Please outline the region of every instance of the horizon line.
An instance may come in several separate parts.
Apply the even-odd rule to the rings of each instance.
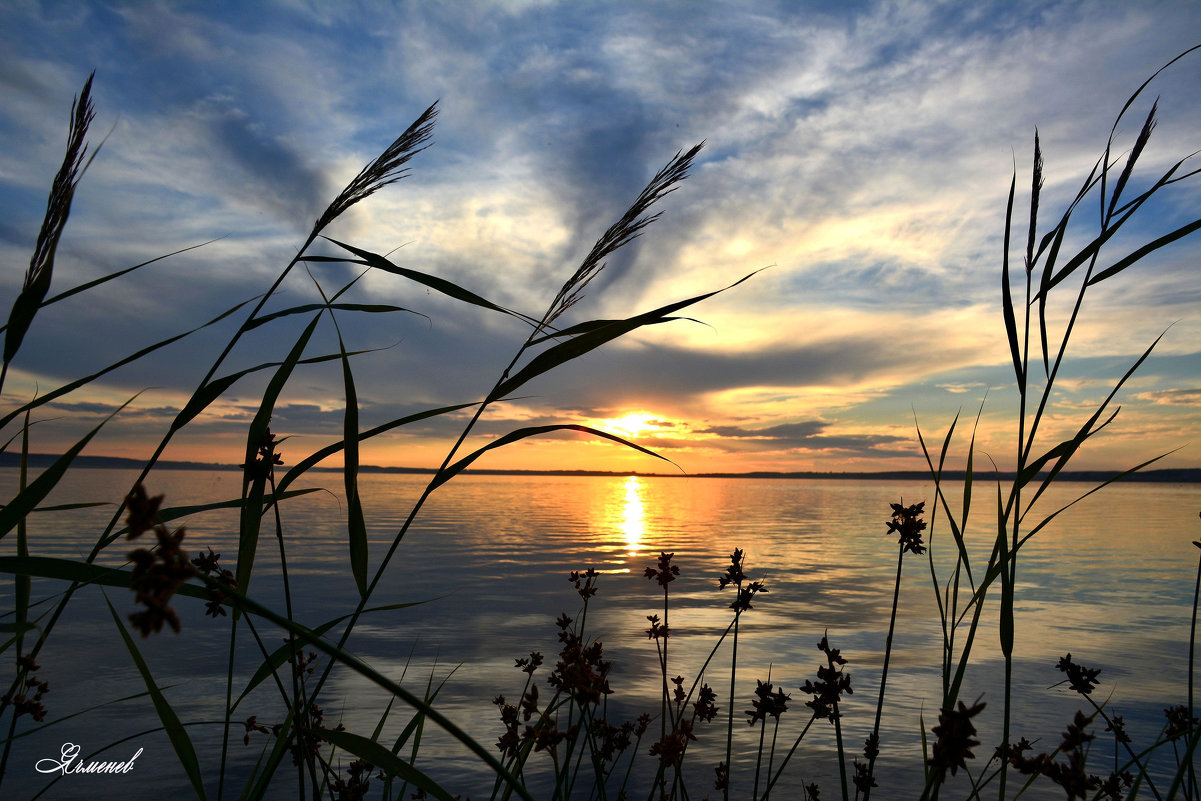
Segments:
[[[763,471],[676,473],[645,472],[634,470],[476,468],[464,470],[462,474],[483,475],[523,475],[579,477],[730,478],[787,479],[831,479],[852,478],[886,480],[917,480],[932,478],[928,470],[845,471]],[[1125,481],[1176,483],[1201,482],[1201,468],[1161,468],[1152,470],[1132,472],[1121,477]],[[142,469],[146,461],[128,457],[81,455],[72,460],[75,467],[98,469]],[[165,470],[202,470],[241,471],[242,467],[233,464],[174,460],[156,462],[155,467]],[[1059,480],[1080,481],[1110,480],[1126,471],[1116,469],[1064,470],[1058,476]],[[436,468],[395,466],[359,465],[358,473],[405,474],[436,474]],[[45,468],[53,464],[62,455],[31,452],[27,457],[29,467]],[[0,455],[0,467],[13,468],[20,466],[20,454],[3,451]],[[966,470],[945,470],[941,474],[942,479],[961,480],[966,476]],[[308,470],[323,472],[342,472],[344,468],[315,465]],[[1017,474],[1013,471],[992,471],[993,475],[1009,481]]]

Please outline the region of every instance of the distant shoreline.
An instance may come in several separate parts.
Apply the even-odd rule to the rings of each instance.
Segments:
[[[805,471],[786,472],[781,471],[667,473],[632,471],[471,469],[463,472],[472,475],[557,476],[570,477],[630,477],[766,479],[876,480],[920,481],[929,479],[928,471],[827,472]],[[1201,468],[1177,468],[1141,471],[1121,478],[1125,482],[1184,483],[1201,483]],[[145,461],[129,458],[80,455],[71,463],[74,468],[141,470]],[[154,468],[162,470],[200,470],[241,471],[238,465],[180,461],[159,461]],[[1057,480],[1096,482],[1108,480],[1121,471],[1062,471]],[[360,474],[434,474],[432,468],[390,467],[363,465],[359,469]],[[42,470],[51,465],[58,456],[53,454],[29,454],[29,467]],[[19,466],[19,454],[6,452],[0,454],[0,468],[14,468]],[[943,471],[944,480],[963,481],[966,473],[960,469]],[[341,472],[341,467],[310,467],[317,472]],[[1013,472],[1001,472],[999,477],[1008,481],[1014,478]],[[985,476],[986,471],[977,471],[976,475]]]

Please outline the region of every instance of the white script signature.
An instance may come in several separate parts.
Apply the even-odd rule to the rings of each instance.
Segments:
[[[76,761],[79,756],[81,749],[79,745],[67,742],[61,747],[61,757],[57,759],[40,759],[35,766],[36,770],[41,773],[52,773],[61,771],[62,775],[85,773],[118,773],[123,774],[131,771],[137,758],[143,753],[143,749],[139,748],[136,753],[125,762],[88,762]]]

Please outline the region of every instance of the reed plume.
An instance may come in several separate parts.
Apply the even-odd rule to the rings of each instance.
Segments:
[[[373,161],[365,167],[360,172],[331,203],[315,223],[314,233],[318,232],[351,207],[380,189],[405,177],[408,171],[404,167],[411,158],[429,146],[434,126],[434,119],[438,113],[436,100],[386,149]]]
[[[659,200],[676,189],[679,182],[685,179],[695,157],[704,145],[703,141],[687,151],[679,151],[650,181],[622,216],[598,239],[577,270],[563,285],[552,302],[542,324],[535,333],[539,333],[582,298],[583,289],[606,267],[605,258],[640,235],[642,230],[659,218],[663,211],[647,214],[648,209]]]
[[[63,162],[52,183],[45,215],[22,287],[10,314],[4,343],[3,366],[0,370],[0,389],[3,384],[3,378],[50,286],[56,250],[69,215],[75,188],[87,167],[98,151],[99,147],[89,157],[86,136],[95,114],[90,95],[94,71],[87,79],[79,96],[74,99],[71,112],[71,126]]]

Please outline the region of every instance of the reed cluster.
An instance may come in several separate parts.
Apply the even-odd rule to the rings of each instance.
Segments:
[[[1046,513],[1035,505],[1088,440],[1113,420],[1112,399],[1155,348],[1152,342],[1069,440],[1047,444],[1040,435],[1087,290],[1201,228],[1201,218],[1167,230],[1117,258],[1108,256],[1117,234],[1153,197],[1197,175],[1186,156],[1146,182],[1134,171],[1156,125],[1154,105],[1128,151],[1119,151],[1116,131],[1154,75],[1122,107],[1102,153],[1074,199],[1046,231],[1040,225],[1042,156],[1036,133],[1027,228],[1020,268],[1011,271],[1016,175],[1010,189],[1001,272],[1001,308],[1014,369],[1016,476],[1009,482],[974,467],[975,428],[964,451],[967,469],[953,509],[943,475],[960,420],[956,418],[935,450],[917,428],[932,486],[925,502],[892,504],[881,531],[898,537],[895,590],[878,686],[853,682],[854,654],[843,654],[835,631],[815,642],[813,674],[785,685],[767,666],[739,663],[740,623],[772,588],[750,574],[739,548],[713,583],[730,617],[695,676],[677,672],[671,587],[682,568],[670,552],[644,568],[656,605],[646,617],[645,636],[659,663],[659,696],[653,707],[623,718],[612,701],[611,662],[587,625],[601,577],[589,567],[568,576],[581,605],[556,621],[558,652],[553,661],[537,651],[515,660],[521,686],[481,704],[480,715],[499,715],[503,732],[497,742],[483,742],[440,711],[433,683],[418,693],[381,673],[347,646],[360,621],[399,608],[372,600],[429,497],[491,449],[570,429],[664,458],[615,434],[570,422],[516,429],[473,450],[466,446],[481,419],[528,382],[632,331],[662,323],[723,289],[622,318],[561,324],[610,257],[659,217],[658,204],[685,179],[702,145],[675,154],[600,238],[539,316],[511,310],[457,284],[395,263],[382,255],[323,236],[330,223],[382,188],[400,180],[432,138],[438,107],[432,105],[334,198],[265,292],[206,321],[2,412],[0,425],[21,457],[18,490],[0,510],[0,534],[16,547],[0,556],[0,571],[14,578],[14,597],[1,622],[11,674],[0,702],[2,784],[16,740],[67,710],[54,710],[38,658],[66,610],[84,586],[102,587],[115,633],[145,683],[144,695],[197,798],[454,798],[454,777],[439,775],[437,753],[415,766],[425,728],[439,727],[494,775],[493,798],[593,799],[779,798],[785,775],[810,798],[891,795],[876,773],[892,651],[903,574],[927,573],[941,625],[940,707],[921,726],[922,797],[1018,798],[1034,782],[1055,784],[1072,798],[1201,798],[1193,761],[1201,731],[1194,713],[1190,641],[1189,681],[1154,742],[1133,744],[1116,712],[1095,696],[1101,669],[1080,665],[1066,652],[1057,666],[1083,705],[1054,747],[1031,745],[1012,719],[1014,613],[1022,549],[1068,506]],[[242,321],[222,345],[87,555],[72,559],[36,555],[26,524],[97,434],[129,400],[34,477],[27,464],[37,416],[44,405],[239,314]],[[339,323],[354,315],[397,313],[398,307],[341,300],[365,272],[381,272],[528,327],[528,334],[479,400],[431,408],[366,429],[360,427],[354,360]],[[291,487],[324,459],[342,456],[347,554],[358,597],[354,606],[325,621],[297,620],[286,533],[289,500],[310,491]],[[182,508],[153,493],[152,471],[173,439],[243,379],[257,373],[268,382],[246,434],[239,496]],[[211,723],[223,732],[220,753],[203,755],[143,655],[139,640],[181,627],[178,604],[202,604],[206,614],[230,623],[225,703]],[[369,439],[427,419],[461,412],[466,421],[383,553],[370,553],[359,481],[359,446]],[[26,277],[6,323],[0,390],[42,308],[134,273],[147,261],[49,297],[56,248],[68,219],[74,190],[89,162],[87,135],[93,116],[90,77],[73,105],[68,143]],[[320,361],[341,366],[345,403],[342,438],[286,465],[270,424],[276,404],[299,366]],[[356,673],[392,697],[374,731],[351,732],[327,719],[322,703],[333,671]],[[987,701],[963,697],[964,680],[983,647],[977,636],[988,601],[998,620],[1005,677]],[[226,363],[232,350],[278,319],[295,316],[308,321],[286,352],[250,369],[230,370]],[[238,512],[237,553],[190,552],[184,519],[231,507]],[[855,692],[876,697],[873,722],[863,747],[844,741],[844,698]],[[263,311],[298,265],[307,271],[322,302]],[[804,778],[806,761],[825,757],[805,747],[819,737],[831,739],[838,786],[821,788]],[[277,558],[283,585],[282,609],[253,594],[255,570]],[[1002,739],[984,751],[973,721],[988,703],[1002,707]],[[249,776],[232,775],[229,755],[255,741],[263,753]],[[981,523],[971,517],[973,496],[984,484],[997,497],[998,517]],[[351,265],[360,275],[334,291],[319,282],[322,264]],[[750,725],[759,740],[753,761],[736,758],[734,728]],[[241,702],[258,686],[274,688],[276,703],[245,717]],[[1089,203],[1099,207],[1098,225],[1071,256],[1063,248],[1089,226],[1076,221]],[[311,356],[322,320],[331,325],[337,349]],[[1152,775],[1149,756],[1170,749],[1176,768],[1170,775]],[[408,722],[390,743],[381,737],[387,720],[404,708]],[[1063,295],[1070,312],[1057,331],[1046,310]],[[132,547],[123,568],[98,565],[99,555]],[[717,759],[694,770],[699,742],[712,742]],[[33,599],[33,579],[55,581],[55,593]],[[234,659],[247,639],[258,649],[254,664]],[[719,663],[730,683],[717,689],[706,674]],[[978,540],[992,545],[984,563],[968,557]],[[1101,741],[1112,741],[1113,759],[1097,757]],[[312,252],[321,239],[338,255]]]

